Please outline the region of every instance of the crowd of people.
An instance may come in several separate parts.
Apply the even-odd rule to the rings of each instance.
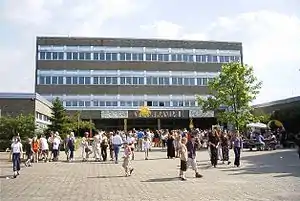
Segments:
[[[190,165],[195,172],[195,177],[203,177],[198,172],[196,162],[196,152],[201,148],[207,148],[209,153],[211,164],[215,168],[219,162],[230,164],[229,155],[229,150],[233,147],[234,155],[234,166],[240,167],[240,155],[243,148],[243,140],[238,132],[229,132],[216,128],[209,130],[204,130],[194,129],[188,132],[186,129],[180,130],[160,130],[152,131],[148,129],[144,130],[117,131],[111,132],[97,131],[92,138],[88,132],[84,133],[84,137],[76,139],[73,132],[72,132],[63,140],[58,132],[51,132],[47,140],[46,135],[41,135],[39,139],[35,136],[22,144],[19,136],[15,137],[11,146],[14,176],[15,178],[19,175],[21,159],[23,150],[26,156],[25,166],[31,167],[32,163],[58,161],[63,149],[68,162],[74,161],[74,153],[75,149],[80,149],[81,157],[83,162],[94,160],[98,162],[110,160],[118,164],[120,157],[120,150],[124,147],[123,156],[123,166],[126,176],[130,176],[134,170],[131,166],[131,161],[135,159],[135,151],[144,152],[145,160],[149,159],[152,147],[159,147],[167,152],[167,159],[180,158],[180,178],[185,181],[184,173]]]

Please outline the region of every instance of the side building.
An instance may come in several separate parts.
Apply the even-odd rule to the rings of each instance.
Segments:
[[[105,129],[158,128],[187,128],[193,123],[195,127],[207,128],[215,124],[214,112],[203,113],[198,106],[196,99],[197,95],[205,97],[209,91],[207,85],[210,79],[218,75],[222,64],[230,62],[242,62],[242,44],[233,42],[192,41],[172,40],[137,39],[115,38],[87,38],[65,37],[38,37],[36,50],[36,91],[50,101],[57,97],[61,99],[66,109],[71,113],[80,110],[82,119],[90,119],[95,123],[97,128]],[[148,106],[151,112],[150,117],[142,118],[138,113],[140,106]]]
[[[37,130],[42,130],[46,128],[50,123],[51,125],[50,119],[52,111],[51,109],[52,105],[53,104],[38,94],[30,93],[0,93],[0,117],[7,116],[15,117],[21,114],[26,115],[31,115],[35,116],[35,120],[37,128]]]

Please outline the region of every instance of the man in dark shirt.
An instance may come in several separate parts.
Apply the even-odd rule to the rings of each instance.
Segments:
[[[196,154],[197,146],[198,146],[195,140],[195,136],[193,135],[191,135],[190,141],[189,139],[186,146],[187,146],[188,155],[187,166],[192,166],[192,168],[195,172],[195,177],[198,178],[204,177],[202,175],[198,173],[196,158]]]

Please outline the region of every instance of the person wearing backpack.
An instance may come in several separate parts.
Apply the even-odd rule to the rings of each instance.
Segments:
[[[71,132],[70,135],[68,142],[68,149],[70,154],[69,156],[69,160],[70,162],[74,160],[75,143],[75,139],[74,132]]]

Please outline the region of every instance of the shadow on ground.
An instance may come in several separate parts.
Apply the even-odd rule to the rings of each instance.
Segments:
[[[143,181],[140,182],[168,182],[175,181],[179,181],[179,178],[177,177],[170,177],[168,178],[156,178],[150,179]]]
[[[300,177],[300,161],[297,155],[295,150],[283,150],[281,151],[274,151],[266,152],[260,155],[247,156],[243,157],[241,163],[246,162],[246,166],[240,168],[236,169],[237,168],[231,169],[224,169],[221,171],[229,172],[233,172],[229,174],[232,175],[255,174],[279,174],[273,177],[287,177],[291,176],[296,177]]]
[[[89,179],[98,179],[96,178],[100,179],[113,178],[122,178],[126,176],[116,175],[114,176],[96,176],[86,177]]]

